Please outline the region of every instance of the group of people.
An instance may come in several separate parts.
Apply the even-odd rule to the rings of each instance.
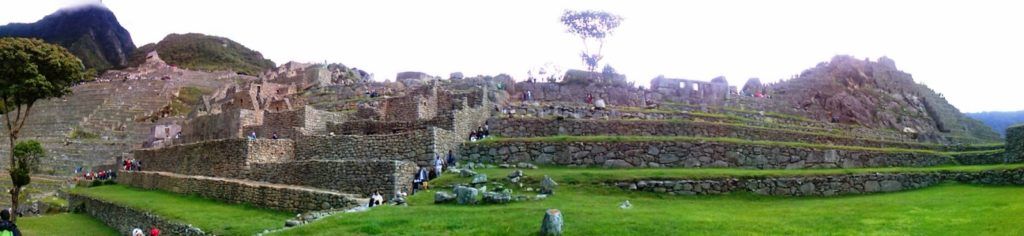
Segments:
[[[247,136],[247,138],[249,141],[253,141],[257,139],[258,138],[256,132],[254,131]],[[280,138],[278,134],[275,132],[273,132],[271,136],[271,139],[276,140]]]
[[[142,164],[141,160],[131,159],[125,159],[122,164],[123,166],[123,170],[128,171],[141,171],[142,169]]]
[[[424,190],[429,188],[428,181],[441,176],[443,172],[456,164],[457,160],[452,150],[449,150],[445,159],[436,154],[432,163],[434,167],[433,172],[423,167],[419,168],[414,178],[413,189],[413,194],[418,190]]]
[[[470,133],[470,141],[474,142],[478,140],[480,140],[489,136],[489,127],[485,122],[484,126],[480,126],[475,130]]]
[[[138,228],[134,228],[132,231],[132,232],[131,236],[146,236],[146,234],[144,234],[142,229]],[[151,227],[151,228],[148,235],[151,236],[159,236],[161,232],[158,228],[154,227]]]
[[[98,172],[92,171],[84,173],[83,176],[86,180],[102,180],[115,179],[116,177],[116,172],[111,170],[102,170]]]

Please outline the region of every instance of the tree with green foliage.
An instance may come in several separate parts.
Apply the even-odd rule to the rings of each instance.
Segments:
[[[57,45],[46,43],[38,39],[14,38],[0,38],[0,111],[4,118],[4,125],[8,135],[10,147],[14,147],[20,132],[26,121],[35,102],[44,99],[60,97],[70,93],[72,86],[84,80],[84,67],[81,61],[64,48]],[[17,209],[21,187],[28,184],[30,180],[27,176],[30,170],[21,171],[14,151],[8,166],[14,187],[9,191],[12,196],[12,208]],[[25,173],[26,177],[18,176]],[[24,166],[30,166],[27,161]]]
[[[567,27],[567,32],[577,35],[582,39],[584,45],[584,49],[581,54],[581,58],[590,72],[595,72],[598,66],[599,62],[603,57],[602,52],[606,37],[612,34],[612,31],[620,25],[623,19],[622,17],[607,12],[586,10],[587,11],[578,11],[566,10],[561,18],[561,22]],[[597,43],[596,51],[592,51],[590,45],[595,42]]]

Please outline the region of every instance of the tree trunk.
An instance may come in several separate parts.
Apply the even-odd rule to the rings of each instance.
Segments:
[[[10,164],[8,168],[9,174],[12,180],[12,189],[9,191],[12,196],[12,203],[11,218],[11,222],[16,222],[16,212],[18,208],[19,197],[20,187],[13,184],[15,178],[13,173],[13,169],[15,165],[14,156],[14,149],[16,138],[13,133],[14,132],[9,132],[10,148]]]

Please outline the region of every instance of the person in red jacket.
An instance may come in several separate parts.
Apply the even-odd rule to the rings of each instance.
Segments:
[[[150,231],[149,230],[149,235],[152,236],[159,236],[160,234],[160,230],[155,227],[152,227]]]

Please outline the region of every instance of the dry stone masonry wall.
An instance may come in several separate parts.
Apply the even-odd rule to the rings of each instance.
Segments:
[[[1006,130],[1006,154],[1008,159],[1024,160],[1024,125],[1019,125],[1017,126],[1011,127]]]
[[[776,177],[761,177],[727,178],[684,180],[650,180],[620,181],[608,183],[625,190],[661,193],[675,195],[714,195],[740,191],[746,191],[761,195],[784,196],[828,196],[890,192],[915,189],[931,186],[946,181],[954,181],[972,184],[1013,185],[1024,185],[1024,169],[1010,169],[1006,170],[994,170],[979,172],[933,172],[911,173],[886,173],[864,174]]]
[[[344,209],[358,205],[357,200],[358,196],[295,186],[262,184],[230,179],[196,176],[190,176],[167,173],[141,171],[143,172],[122,172],[118,177],[118,182],[122,184],[145,189],[158,189],[170,192],[188,195],[194,195],[230,203],[244,203],[266,208],[292,212],[300,212],[333,209]]]
[[[247,171],[251,163],[281,162],[294,160],[294,145],[292,140],[282,140],[260,139],[250,141],[243,139],[223,139],[218,140],[178,145],[157,149],[138,149],[133,152],[136,159],[141,160],[143,170],[167,172],[189,175],[215,176],[226,177],[244,175]]]
[[[642,167],[731,167],[772,169],[887,167],[894,166],[917,167],[955,164],[951,157],[930,152],[907,152],[817,148],[712,142],[706,141],[614,141],[592,142],[499,141],[495,142],[473,143],[463,145],[460,155],[473,161],[514,163],[527,162],[573,166]]]
[[[584,135],[671,136],[731,137],[752,140],[760,140],[828,144],[851,146],[911,148],[918,149],[931,149],[937,146],[918,143],[909,143],[862,139],[828,134],[819,134],[778,129],[729,124],[706,122],[653,120],[589,120],[567,119],[563,120],[551,119],[497,119],[494,126],[494,134],[503,137],[521,137],[567,135],[580,136]]]
[[[182,223],[168,220],[161,217],[155,214],[86,196],[77,194],[69,194],[69,206],[73,209],[83,211],[87,214],[113,228],[123,235],[130,235],[133,228],[143,228],[151,226],[161,229],[163,233],[170,235],[184,235],[188,236],[197,235],[206,235],[202,230]]]

